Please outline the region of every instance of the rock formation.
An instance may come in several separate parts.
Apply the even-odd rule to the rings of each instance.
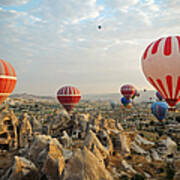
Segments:
[[[11,151],[17,149],[18,145],[18,120],[13,112],[11,110],[10,112],[6,109],[4,109],[0,114],[0,150],[4,150]]]
[[[102,105],[103,103],[99,101],[99,106],[93,109],[93,103],[88,103],[89,111],[87,112],[82,108],[82,113],[74,111],[70,114],[62,110],[56,111],[53,109],[58,109],[59,105],[34,102],[30,100],[10,105],[14,112],[4,108],[0,114],[0,176],[2,180],[8,179],[13,180],[20,179],[54,180],[58,179],[67,180],[71,179],[96,180],[115,180],[128,178],[131,179],[139,177],[149,180],[166,178],[172,176],[177,180],[180,176],[179,166],[180,152],[180,136],[177,130],[172,130],[172,127],[178,127],[175,121],[169,121],[162,123],[155,121],[148,110],[137,111],[133,110],[110,110]],[[122,118],[126,116],[126,121]]]
[[[19,129],[19,147],[22,147],[20,148],[24,147],[29,144],[29,143],[32,139],[32,128],[31,124],[28,119],[28,115],[25,113],[22,117],[21,115],[19,122],[20,120]]]
[[[1,176],[1,180],[33,180],[31,179],[36,180],[40,180],[39,176],[39,172],[35,165],[30,161],[23,157],[20,157],[16,156],[15,155],[13,164],[12,166],[2,178]]]
[[[73,156],[72,157],[67,164],[64,174],[63,180],[78,180],[82,179],[91,180],[102,180],[100,179],[108,180],[112,180],[112,178],[110,174],[101,163],[100,164],[96,156],[92,153],[85,147],[84,146],[83,150],[77,149]]]

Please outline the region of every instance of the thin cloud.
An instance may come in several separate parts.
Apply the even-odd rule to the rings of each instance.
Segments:
[[[27,3],[31,1],[32,0],[12,0],[14,1],[10,0],[1,0],[0,2],[0,6],[4,6],[15,5],[22,5]]]

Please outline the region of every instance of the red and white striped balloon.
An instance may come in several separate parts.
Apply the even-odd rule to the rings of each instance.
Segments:
[[[7,97],[11,94],[15,87],[16,83],[17,80],[15,71],[11,64],[1,59],[0,60],[0,104],[4,102]]]
[[[168,36],[170,37],[161,38],[151,43],[146,49],[142,57],[142,68],[146,78],[156,89],[165,99],[169,106],[175,106],[180,100],[180,36]]]
[[[70,86],[67,86],[60,88],[57,93],[57,97],[59,101],[68,112],[72,110],[75,105],[78,104],[81,98],[81,96],[80,92],[76,87]]]
[[[128,99],[132,98],[135,93],[136,90],[134,86],[130,85],[124,85],[120,88],[122,89],[120,90],[122,95],[127,99]]]

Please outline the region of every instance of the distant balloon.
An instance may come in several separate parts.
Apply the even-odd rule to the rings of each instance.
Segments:
[[[160,121],[162,121],[165,117],[167,113],[168,107],[168,105],[164,102],[156,102],[152,104],[151,109],[154,116]]]
[[[66,86],[61,88],[60,88],[58,92],[57,93],[57,98],[59,101],[68,112],[70,112],[76,104],[78,104],[81,98],[81,96],[80,92],[76,87],[70,86]]]
[[[135,93],[132,97],[133,100],[136,96]]]
[[[98,29],[101,29],[102,28],[101,25],[98,25]]]
[[[124,97],[121,98],[121,103],[125,106],[126,106],[132,102]]]
[[[126,106],[127,109],[131,109],[132,108],[132,104],[131,103]]]
[[[135,93],[135,96],[139,97],[140,95],[140,94],[137,90]]]
[[[116,108],[115,107],[115,104],[112,100],[110,103],[112,109]]]
[[[11,64],[1,59],[0,60],[0,104],[2,104],[5,100],[13,91],[15,87],[16,83],[17,80],[15,71]]]
[[[135,93],[135,88],[131,85],[124,85],[120,88],[122,89],[120,90],[122,95],[127,99],[128,99],[132,98]]]
[[[126,107],[122,104],[120,105],[121,109],[124,109]]]
[[[135,92],[133,96],[132,97],[133,100],[135,97],[139,97],[140,96],[140,92],[139,94],[137,90],[135,90]]]
[[[161,101],[163,100],[163,96],[157,91],[156,94],[156,96],[160,102]]]
[[[142,57],[142,68],[146,78],[156,89],[165,99],[169,106],[175,106],[180,100],[180,36],[171,36],[167,37],[161,38],[151,43],[146,49]]]

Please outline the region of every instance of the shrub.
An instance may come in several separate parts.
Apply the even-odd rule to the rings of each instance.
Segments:
[[[163,173],[164,171],[164,169],[162,168],[158,168],[157,171],[157,173]]]
[[[145,180],[145,179],[142,175],[138,174],[136,174],[130,179],[133,180]]]
[[[168,164],[167,166],[166,173],[166,179],[170,180],[173,179],[173,178],[175,174],[175,169]]]
[[[180,151],[180,145],[178,145],[177,148],[178,151]]]
[[[123,175],[118,179],[121,180],[129,180],[129,177],[127,175]]]
[[[162,136],[163,135],[163,131],[158,131],[159,136]]]

